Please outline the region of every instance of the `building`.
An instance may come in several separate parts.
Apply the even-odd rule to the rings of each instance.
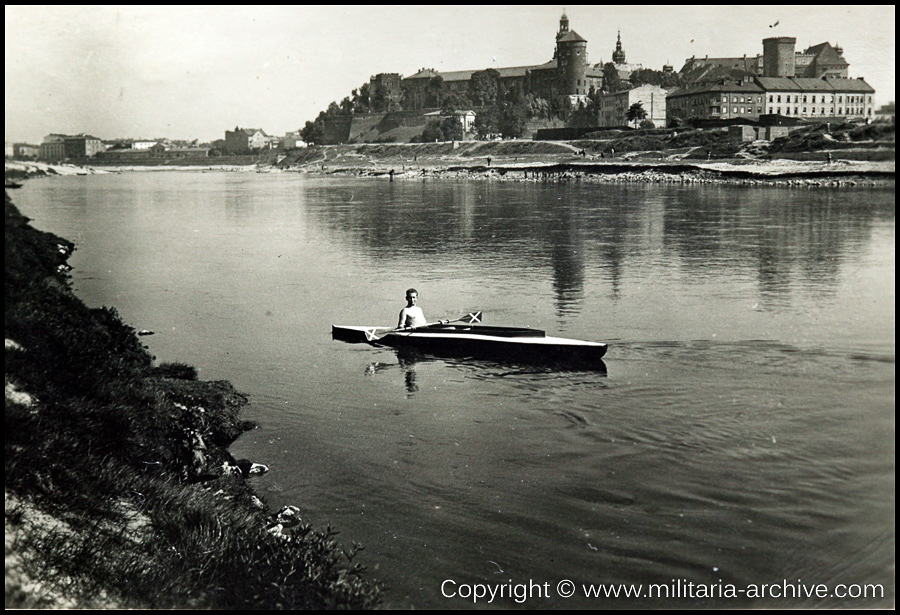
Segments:
[[[876,120],[883,121],[893,121],[895,117],[895,102],[891,102],[881,106],[879,109],[875,110],[874,115]]]
[[[476,114],[473,110],[458,110],[453,112],[460,123],[463,130],[463,134],[473,133]],[[435,111],[423,114],[430,120],[439,119],[444,116],[444,111]]]
[[[402,79],[400,73],[381,73],[371,77],[369,84],[369,100],[373,111],[396,111],[401,109],[401,103],[403,95],[401,84]]]
[[[732,119],[741,118],[755,120],[765,112],[764,101],[766,92],[753,79],[746,77],[737,81],[725,80],[715,83],[696,84],[668,92],[666,99],[666,116],[670,123],[675,120],[687,121],[693,119]]]
[[[643,68],[641,64],[626,63],[626,55],[621,43],[621,32],[619,31],[617,35],[617,40],[615,48],[612,54],[612,62],[617,72],[619,79],[625,81],[629,80],[632,73]]]
[[[262,129],[246,128],[235,127],[235,131],[225,131],[225,153],[235,154],[244,153],[253,150],[268,149],[271,139]]]
[[[780,115],[802,119],[872,119],[874,115],[874,89],[862,79],[775,77],[747,77],[738,81],[723,80],[717,83],[694,84],[668,93],[666,110],[669,120],[715,119],[722,120],[746,119],[758,120],[760,115]]]
[[[16,143],[12,145],[13,149],[12,158],[19,160],[34,160],[40,158],[40,146],[23,143]]]
[[[64,138],[65,150],[65,158],[70,159],[79,159],[92,158],[99,152],[103,151],[102,142],[99,138],[85,134],[69,136]]]
[[[543,64],[493,69],[497,72],[500,89],[504,91],[515,89],[547,100],[556,99],[567,100],[570,104],[586,100],[592,89],[599,90],[602,84],[602,66],[589,64],[587,52],[587,40],[569,28],[569,19],[563,12],[556,37],[553,59]],[[424,68],[401,81],[404,109],[418,109],[441,106],[441,100],[448,95],[468,93],[473,78],[489,69],[442,72]]]
[[[307,147],[307,144],[302,138],[299,130],[297,131],[287,132],[281,140],[281,149],[287,150]]]
[[[680,72],[686,83],[696,83],[716,81],[725,78],[738,79],[746,75],[764,77],[847,78],[849,65],[843,57],[843,48],[826,42],[811,46],[802,52],[795,49],[796,37],[771,37],[763,40],[763,53],[751,56],[711,58],[707,56],[701,59],[694,57],[687,59]]]
[[[48,162],[60,162],[66,158],[66,148],[65,143],[66,135],[53,133],[44,137],[40,147],[40,160]]]
[[[766,92],[766,113],[806,118],[823,118],[872,119],[874,115],[874,105],[873,101],[875,90],[861,78],[855,79],[823,78],[825,79],[776,77],[756,79]]]
[[[628,90],[612,93],[605,93],[598,98],[598,126],[605,127],[625,126],[630,124],[627,119],[628,110],[636,103],[640,103],[647,114],[646,119],[652,121],[655,127],[666,127],[666,103],[667,91],[659,86],[651,85],[643,85]]]

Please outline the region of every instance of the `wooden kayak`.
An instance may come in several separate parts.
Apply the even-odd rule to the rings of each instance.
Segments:
[[[602,358],[607,350],[608,344],[549,336],[544,331],[530,328],[490,326],[466,324],[433,324],[412,329],[394,330],[389,327],[377,327],[332,325],[332,338],[353,343],[367,343],[377,346],[416,349],[430,354],[479,357],[511,361],[592,364],[602,365]]]

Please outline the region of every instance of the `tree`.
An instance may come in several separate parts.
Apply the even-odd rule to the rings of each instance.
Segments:
[[[324,140],[324,119],[318,119],[313,122],[307,121],[303,129],[301,129],[300,134],[301,138],[308,144],[321,144]]]
[[[352,91],[353,108],[355,113],[368,113],[370,110],[370,87],[368,81],[358,88]]]
[[[630,78],[631,83],[635,86],[647,84],[659,86],[663,88],[670,88],[682,85],[683,79],[681,74],[673,72],[656,71],[652,69],[640,69],[631,73]]]
[[[422,143],[429,142],[440,141],[444,140],[444,136],[440,126],[440,122],[435,120],[431,120],[426,125],[420,138]]]
[[[439,75],[430,79],[426,85],[425,90],[425,106],[433,108],[442,106],[445,94],[444,89],[443,78]]]
[[[451,141],[461,141],[464,137],[464,133],[462,125],[458,116],[455,113],[451,115],[444,115],[439,125],[444,138],[442,140]]]
[[[528,108],[524,99],[519,91],[512,91],[506,93],[500,107],[498,122],[498,128],[503,137],[508,138],[518,138],[524,135],[525,130],[528,118]]]
[[[613,93],[627,89],[628,85],[619,78],[618,71],[613,63],[608,63],[603,66],[603,78],[602,91],[609,93]]]
[[[594,100],[589,98],[586,103],[579,102],[578,107],[572,111],[566,124],[571,127],[594,127],[598,125],[598,118],[599,110],[597,105]]]
[[[474,128],[480,139],[484,139],[499,131],[499,114],[496,106],[490,106],[477,112],[474,124]]]
[[[495,69],[488,69],[480,71],[473,72],[468,84],[468,97],[472,104],[479,107],[491,105],[495,104],[500,93],[500,73]]]
[[[443,101],[441,107],[443,115],[449,114],[459,110],[465,110],[469,105],[468,99],[464,96],[455,92],[446,96]]]
[[[647,114],[643,107],[642,103],[640,101],[631,105],[628,110],[626,116],[626,120],[629,122],[634,122],[636,128],[639,121],[646,118]]]

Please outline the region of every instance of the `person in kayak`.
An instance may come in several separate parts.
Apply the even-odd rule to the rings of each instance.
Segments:
[[[399,320],[397,328],[410,328],[423,326],[427,324],[423,311],[417,304],[418,296],[417,289],[411,288],[406,291],[406,299],[407,303],[406,307],[402,309],[399,315]]]

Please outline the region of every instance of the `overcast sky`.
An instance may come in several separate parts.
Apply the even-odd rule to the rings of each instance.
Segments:
[[[214,140],[236,126],[260,128],[275,136],[301,127],[332,101],[339,101],[378,72],[395,72],[407,76],[424,67],[445,71],[538,64],[551,60],[562,6],[322,6],[300,7],[238,6],[193,7],[111,6],[5,6],[5,140],[38,143],[47,133],[90,133],[104,139],[119,137]],[[678,71],[689,56],[754,56],[762,51],[762,39],[774,35],[796,37],[798,50],[825,41],[842,46],[852,77],[863,76],[876,90],[876,105],[894,100],[894,6],[611,6],[566,6],[571,28],[587,40],[590,62],[610,61],[619,29],[628,61],[658,70],[668,62]]]

